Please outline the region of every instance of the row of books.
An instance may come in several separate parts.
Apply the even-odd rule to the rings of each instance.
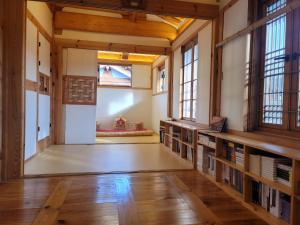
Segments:
[[[198,145],[197,152],[197,164],[198,170],[199,170],[212,176],[215,176],[216,161],[215,159],[214,152],[209,151],[204,149],[202,145]]]
[[[177,141],[172,141],[172,151],[176,153],[180,154],[181,150],[181,144]]]
[[[216,145],[215,138],[207,136],[208,135],[199,134],[198,137],[199,143],[206,146],[211,148],[216,149]]]
[[[252,194],[252,198],[251,201],[256,204],[260,206],[269,212],[273,215],[278,218],[280,218],[289,223],[290,221],[291,200],[290,196],[289,196],[278,191],[263,183],[252,180],[251,183]]]
[[[230,143],[224,143],[223,148],[222,154],[223,158],[224,158],[229,161],[234,162],[238,165],[243,167],[244,165],[245,154],[244,153],[244,148],[241,146],[235,146],[234,143],[228,142]]]
[[[160,143],[164,143],[165,135],[165,127],[160,127]]]
[[[191,147],[187,146],[186,147],[186,156],[187,160],[192,161],[193,159],[193,149]]]
[[[184,141],[190,144],[193,144],[193,132],[188,130],[187,130],[184,135],[183,137],[183,141]]]
[[[232,168],[228,166],[223,164],[222,173],[222,178],[223,182],[229,185],[239,192],[242,193],[243,193],[244,181],[244,174],[239,171]]]
[[[254,174],[265,178],[273,181],[277,181],[288,186],[291,186],[291,175],[292,171],[291,160],[287,158],[282,158],[271,156],[266,156],[255,154],[250,154],[249,159],[249,171]]]

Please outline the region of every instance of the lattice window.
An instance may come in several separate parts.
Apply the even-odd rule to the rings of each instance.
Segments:
[[[194,120],[196,117],[196,112],[197,88],[198,66],[198,45],[196,41],[194,41],[186,45],[189,47],[185,47],[183,54],[183,71],[182,76],[180,80],[180,89],[181,99],[180,104],[181,102],[182,117],[183,119]]]
[[[70,104],[89,105],[96,105],[97,87],[97,79],[96,77],[76,76],[69,76],[69,75],[64,77],[64,92],[63,103],[66,104]]]
[[[263,106],[262,111],[263,119],[263,123],[269,124],[280,125],[283,123],[284,85],[285,63],[286,45],[286,15],[284,14],[267,23],[266,28],[264,64],[264,75],[263,80],[264,84],[263,91]],[[286,0],[279,0],[272,3],[267,6],[267,15],[268,15],[282,8],[286,5]]]

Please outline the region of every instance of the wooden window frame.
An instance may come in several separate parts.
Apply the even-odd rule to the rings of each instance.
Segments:
[[[106,65],[123,66],[130,66],[132,69],[133,65],[134,64],[128,63],[115,63],[111,62],[113,63],[102,62],[98,62],[98,70],[97,81],[97,85],[98,87],[102,87],[109,88],[109,87],[116,88],[133,88],[133,72],[131,75],[131,81],[130,86],[122,85],[104,85],[100,84],[100,65]]]
[[[167,85],[168,79],[167,74],[166,76],[166,72],[165,61],[164,61],[159,65],[157,66],[156,79],[156,86],[155,88],[156,94],[165,93],[168,91]],[[159,87],[158,89],[158,84],[160,84],[161,78],[161,71],[165,70],[163,71],[165,71],[165,85],[163,90],[162,91]]]
[[[180,99],[180,106],[181,120],[196,122],[196,118],[193,118],[193,102],[196,101],[197,103],[197,98],[195,99],[193,98],[194,90],[194,84],[195,80],[196,82],[198,81],[198,77],[195,79],[194,76],[194,70],[195,56],[194,54],[195,50],[195,46],[198,45],[198,35],[195,37],[181,48],[182,56],[182,75],[181,80],[182,78],[182,83],[180,83],[181,94]],[[186,66],[184,62],[184,53],[189,50],[192,49],[192,54],[191,67],[192,65],[191,72],[191,86],[190,97],[188,100],[184,100],[184,75],[185,77],[184,71],[184,67]],[[185,101],[190,101],[190,117],[184,117],[184,112],[183,114],[184,109],[183,104]],[[197,57],[197,62],[199,59],[199,57]],[[198,70],[199,72],[199,67]]]
[[[248,117],[248,127],[252,130],[264,131],[276,134],[300,138],[300,126],[297,126],[298,116],[298,107],[299,75],[299,68],[300,60],[290,60],[285,62],[285,66],[283,96],[283,109],[282,124],[279,125],[263,123],[263,113],[262,109],[263,105],[263,93],[264,81],[263,83],[264,74],[265,58],[264,60],[266,38],[265,35],[265,25],[252,33],[252,48],[251,53],[252,61],[251,70],[252,75],[256,81],[251,80],[249,91],[250,89],[249,97],[250,101],[249,105],[253,107],[249,110],[250,120]],[[300,51],[300,32],[294,32],[295,28],[300,25],[299,18],[300,20],[300,9],[296,9],[286,15],[286,41],[285,54],[290,56],[296,51]],[[258,0],[257,0],[253,7],[252,11],[254,19],[256,20],[265,16],[266,6],[269,3],[275,2],[277,0],[267,0],[262,3]],[[298,71],[298,76],[292,76],[289,74],[293,71]],[[291,0],[287,0],[287,4],[291,2]],[[257,110],[253,110],[256,105]],[[297,45],[295,49],[295,44],[298,41]],[[252,115],[256,113],[258,115]]]

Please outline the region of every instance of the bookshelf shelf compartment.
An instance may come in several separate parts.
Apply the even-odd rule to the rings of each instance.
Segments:
[[[229,161],[220,157],[216,157],[216,160],[228,166],[241,172],[244,173],[245,171],[243,167],[238,165],[234,162]]]
[[[279,190],[279,191],[288,195],[292,196],[292,189],[289,187],[276,181],[273,181],[256,175],[249,172],[246,172],[246,175],[257,181],[265,184],[275,189]]]

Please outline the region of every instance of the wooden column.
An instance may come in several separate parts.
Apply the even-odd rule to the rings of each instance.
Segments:
[[[3,136],[3,141],[2,145],[3,149],[3,155],[2,176],[4,180],[22,177],[23,173],[24,128],[24,99],[25,57],[25,38],[26,0],[10,0],[8,1],[3,1],[3,14],[4,18],[3,31],[3,78],[2,82],[3,108]]]
[[[60,46],[55,46],[55,51],[53,55],[54,56],[54,60],[55,66],[54,65],[55,70],[54,77],[54,93],[53,91],[54,97],[54,121],[53,119],[54,127],[54,134],[53,138],[54,140],[54,144],[63,144],[65,140],[62,140],[62,118],[63,104],[62,106],[63,100],[63,96],[62,98],[63,92],[63,83],[62,85],[63,79],[63,48]]]
[[[169,65],[168,82],[168,104],[167,113],[168,117],[174,118],[173,117],[173,75],[174,75],[173,73],[174,55],[172,51],[169,55]]]
[[[3,62],[3,56],[2,58],[3,52],[3,5],[4,1],[1,1],[0,4],[0,181],[1,183],[1,178],[2,160],[2,80]]]

